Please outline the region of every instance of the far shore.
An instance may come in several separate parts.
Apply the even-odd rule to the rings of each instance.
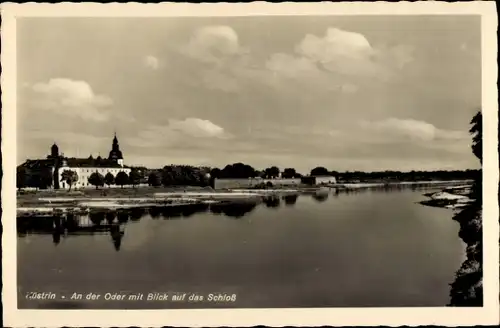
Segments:
[[[456,193],[471,184],[469,180],[454,180],[452,181],[428,181],[377,183],[344,183],[312,186],[308,185],[278,186],[261,189],[244,188],[215,190],[209,187],[178,186],[174,187],[104,188],[99,189],[61,190],[46,190],[18,192],[17,199],[17,210],[18,216],[46,216],[65,213],[87,213],[93,210],[106,210],[129,209],[140,207],[163,206],[181,206],[201,204],[223,203],[259,202],[266,197],[289,196],[304,194],[327,194],[333,190],[343,191],[377,188],[394,188],[406,186],[439,187],[454,189]]]

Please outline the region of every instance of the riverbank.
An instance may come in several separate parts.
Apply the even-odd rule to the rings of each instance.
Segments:
[[[483,277],[482,266],[482,203],[481,199],[477,197],[480,193],[478,185],[470,184],[461,186],[447,187],[440,191],[426,194],[424,194],[428,199],[421,202],[423,205],[435,207],[449,208],[456,211],[452,219],[459,223],[460,227],[458,235],[466,246],[465,250],[466,258],[455,274],[455,279],[451,285],[449,306],[482,306],[483,302],[482,275]]]
[[[273,187],[262,189],[239,189],[215,190],[209,187],[167,187],[115,188],[91,189],[85,189],[69,191],[63,190],[51,190],[23,192],[18,192],[17,199],[17,210],[18,216],[47,216],[68,213],[83,214],[95,210],[106,210],[129,209],[141,207],[160,207],[183,206],[201,204],[226,203],[243,203],[248,202],[257,203],[269,197],[277,197],[291,195],[327,195],[333,191],[344,191],[377,188],[393,188],[413,186],[419,187],[443,185],[450,189],[459,190],[455,185],[465,182],[463,181],[424,181],[420,182],[407,182],[382,184],[378,183],[343,184],[316,186],[300,185],[293,188],[281,187]]]
[[[420,204],[433,207],[438,207],[452,209],[459,209],[464,207],[474,201],[469,197],[471,190],[472,184],[464,184],[466,185],[453,186],[444,188],[440,191],[424,194],[428,199],[420,202]]]

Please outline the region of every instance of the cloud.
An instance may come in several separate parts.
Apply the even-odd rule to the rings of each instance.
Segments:
[[[204,62],[208,62],[217,63],[227,58],[241,54],[244,50],[240,45],[238,35],[231,27],[222,25],[220,26],[207,26],[200,28],[195,31],[186,47],[182,48],[181,52],[191,57]]]
[[[349,76],[376,76],[385,77],[395,68],[401,69],[413,60],[412,55],[413,48],[405,45],[399,45],[392,47],[382,47],[374,48],[362,34],[354,32],[346,31],[336,28],[328,28],[324,36],[318,36],[310,34],[306,35],[303,40],[298,43],[295,48],[297,54],[309,60],[323,68],[329,71]]]
[[[167,147],[185,145],[192,143],[199,145],[201,141],[199,139],[205,140],[222,139],[228,139],[233,136],[227,132],[221,127],[208,120],[204,120],[199,118],[187,118],[183,120],[170,119],[168,125],[153,125],[141,130],[137,137],[125,139],[127,143],[136,147]]]
[[[109,115],[108,107],[113,104],[113,100],[108,96],[95,94],[90,85],[86,81],[73,80],[65,78],[55,78],[45,82],[40,82],[33,85],[31,89],[33,93],[29,103],[36,109],[50,111],[59,114],[68,116],[79,117],[85,120],[98,121],[104,121],[108,119]]]
[[[210,70],[201,69],[201,81],[207,88],[227,92],[241,91],[249,82],[253,86],[260,85],[295,93],[297,89],[308,90],[312,93],[325,92],[337,92],[347,94],[356,93],[361,86],[371,84],[366,78],[374,78],[386,81],[412,61],[413,48],[405,45],[385,46],[373,47],[363,34],[330,27],[323,36],[308,34],[293,47],[290,53],[280,52],[271,54],[263,60],[241,45],[237,34],[230,26],[208,26],[196,30],[188,44],[183,49],[184,53],[200,62],[214,64]]]
[[[325,62],[333,60],[340,57],[363,59],[373,55],[374,51],[366,38],[362,34],[345,31],[335,28],[328,28],[324,37],[319,37],[315,35],[309,34],[297,45],[296,50],[298,53],[303,55],[316,61]]]
[[[194,60],[193,65],[208,64],[210,68],[201,66],[198,70],[199,80],[203,86],[209,89],[232,93],[251,88],[262,87],[275,90],[281,94],[286,93],[294,94],[299,90],[305,90],[312,98],[319,93],[336,92],[346,94],[356,93],[367,81],[360,81],[359,77],[375,77],[381,79],[388,78],[392,69],[401,68],[411,61],[411,47],[395,46],[391,48],[374,48],[362,34],[331,28],[327,30],[325,36],[307,35],[290,49],[290,53],[280,52],[270,54],[266,57],[258,56],[242,45],[235,30],[227,25],[201,27],[195,31],[188,42],[180,48],[181,53]]]
[[[149,55],[143,58],[143,63],[146,67],[151,69],[156,70],[159,68],[159,59],[153,56]]]
[[[218,138],[226,136],[224,129],[208,120],[205,120],[197,118],[187,118],[184,120],[170,120],[168,127],[174,131],[178,131],[190,136],[197,137],[214,137]]]
[[[275,53],[270,56],[269,60],[265,64],[267,68],[273,72],[276,72],[286,77],[293,78],[299,77],[304,74],[317,74],[318,72],[317,66],[311,61],[304,57],[296,57],[288,54],[280,53]]]
[[[468,140],[469,136],[466,132],[440,129],[429,123],[422,121],[411,119],[388,118],[388,119],[377,121],[361,121],[360,126],[376,134],[371,137],[400,138],[405,138],[417,141],[423,141],[446,140],[451,141]]]

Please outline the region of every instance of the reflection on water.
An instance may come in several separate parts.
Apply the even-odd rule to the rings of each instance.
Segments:
[[[286,195],[282,197],[285,203],[285,205],[290,206],[292,206],[296,204],[298,196],[297,194],[294,194],[290,195]]]
[[[327,200],[329,195],[328,193],[317,193],[312,195],[313,199],[314,199],[319,202],[322,202]]]
[[[299,197],[298,193],[279,196],[275,195],[263,197],[261,202],[250,201],[234,202],[225,202],[209,204],[190,204],[179,206],[156,206],[145,208],[140,207],[124,210],[112,210],[94,211],[86,215],[77,215],[71,214],[49,217],[17,217],[17,231],[19,238],[31,234],[52,234],[54,244],[58,245],[61,241],[61,237],[66,237],[72,235],[82,235],[109,234],[115,249],[119,251],[125,232],[125,226],[129,221],[136,222],[149,215],[154,220],[161,219],[165,220],[186,219],[198,213],[208,213],[225,216],[232,219],[241,219],[254,210],[259,206],[264,206],[271,209],[278,209],[284,201],[286,207],[295,206]],[[374,190],[388,192],[399,191],[407,189],[415,190],[423,188],[416,185],[386,185],[369,188],[351,189],[333,189],[329,191],[314,192],[300,197],[310,197],[318,202],[325,202],[329,197],[330,193],[335,197],[344,194],[354,194],[370,192]]]
[[[61,242],[61,236],[93,234],[109,234],[114,245],[117,251],[120,250],[121,241],[125,233],[125,224],[130,221],[134,222],[140,220],[148,214],[153,219],[157,219],[161,218],[165,220],[186,219],[197,213],[209,212],[213,214],[222,214],[229,218],[237,219],[242,218],[256,208],[259,203],[249,202],[234,203],[230,202],[225,203],[203,204],[192,204],[177,206],[172,206],[141,208],[135,208],[127,210],[120,210],[116,211],[110,210],[90,212],[88,215],[77,215],[71,214],[46,217],[19,217],[17,220],[17,232],[19,237],[23,237],[30,234],[52,234],[55,246]],[[280,199],[276,197],[266,197],[264,203],[268,207],[279,207],[280,203]],[[295,201],[298,196],[294,196]]]
[[[209,207],[209,211],[214,214],[223,214],[230,218],[236,219],[243,218],[247,214],[253,211],[256,207],[258,203],[250,202],[244,202],[242,203],[229,203],[211,204]]]
[[[263,201],[267,208],[279,208],[280,204],[281,204],[280,199],[279,197],[275,196],[271,196],[267,197],[264,197]]]
[[[17,232],[19,237],[24,237],[31,234],[52,234],[53,242],[56,246],[60,243],[62,237],[67,237],[73,235],[86,235],[109,234],[112,242],[116,250],[120,250],[121,241],[125,232],[125,226],[131,214],[127,212],[110,212],[93,212],[86,215],[75,215],[71,214],[48,217],[30,217],[18,218],[17,223]]]

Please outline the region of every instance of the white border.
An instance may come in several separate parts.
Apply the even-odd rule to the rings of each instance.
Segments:
[[[495,3],[479,1],[450,3],[433,1],[389,3],[385,2],[317,3],[283,3],[277,4],[261,2],[232,4],[225,3],[209,4],[166,3],[158,4],[107,4],[83,3],[39,4],[35,3],[21,4],[3,3],[0,7],[3,22],[1,31],[2,47],[1,59],[3,70],[1,83],[2,87],[3,120],[2,133],[3,173],[2,189],[3,225],[3,294],[4,326],[25,327],[144,326],[152,327],[161,326],[252,326],[256,325],[279,326],[314,326],[385,325],[390,326],[413,325],[444,325],[449,326],[490,325],[499,323],[499,272],[498,189],[497,117],[498,107],[496,82],[497,78],[497,43],[496,38],[497,20]],[[261,15],[415,15],[419,14],[436,15],[450,14],[457,15],[482,15],[482,75],[484,171],[483,187],[484,193],[484,288],[485,306],[481,308],[362,308],[264,309],[165,310],[17,310],[16,284],[16,232],[15,228],[16,208],[15,184],[16,128],[16,17],[64,16],[69,17],[155,17],[178,16],[238,16]]]

